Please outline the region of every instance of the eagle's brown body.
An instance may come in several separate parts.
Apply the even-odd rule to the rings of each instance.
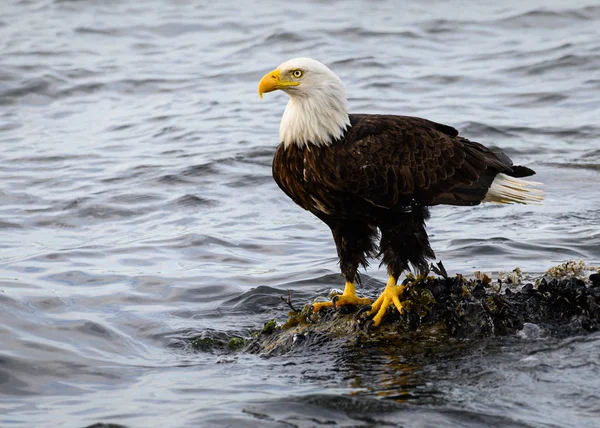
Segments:
[[[482,145],[458,136],[458,131],[451,127],[415,117],[374,115],[350,115],[351,125],[343,137],[329,145],[278,145],[273,164],[273,176],[280,188],[298,205],[314,214],[331,228],[338,251],[342,272],[348,281],[353,282],[358,264],[367,264],[367,257],[375,256],[378,248],[390,274],[396,278],[411,264],[419,270],[424,270],[428,259],[433,258],[424,223],[428,216],[428,206],[442,204],[470,206],[482,202],[495,177],[500,173],[515,177],[534,175],[533,171],[525,167],[514,166],[506,154],[491,151]],[[381,242],[377,245],[378,229],[381,233]]]

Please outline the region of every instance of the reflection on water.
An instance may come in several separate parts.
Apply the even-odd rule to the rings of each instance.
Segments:
[[[101,421],[133,426],[312,426],[329,423],[347,426],[395,424],[435,426],[594,426],[599,407],[595,335],[560,341],[544,333],[532,339],[499,339],[479,344],[414,342],[402,348],[338,349],[323,345],[301,354],[268,359],[229,352],[226,341],[261,327],[265,320],[287,315],[279,297],[291,289],[298,304],[342,286],[334,245],[325,225],[295,206],[274,184],[270,171],[285,94],[262,103],[255,92],[258,78],[284,60],[307,55],[328,63],[347,84],[352,112],[411,114],[454,125],[469,139],[502,148],[519,163],[535,168],[547,197],[543,206],[435,207],[428,229],[435,251],[450,272],[509,271],[516,267],[539,274],[552,265],[574,257],[600,266],[598,191],[600,81],[594,73],[600,68],[600,8],[593,0],[551,5],[544,1],[497,3],[487,1],[373,2],[236,3],[151,0],[143,3],[46,0],[15,0],[3,4],[0,25],[2,64],[0,71],[0,283],[0,425],[81,427]],[[363,288],[373,290],[385,283],[385,272],[374,263],[363,279]],[[216,341],[204,352],[190,351],[189,339],[203,335]]]
[[[419,368],[401,361],[400,357],[392,355],[385,366],[385,372],[380,376],[376,383],[377,387],[376,395],[379,397],[390,399],[402,404],[412,397],[411,391],[412,387],[411,383],[413,372]]]

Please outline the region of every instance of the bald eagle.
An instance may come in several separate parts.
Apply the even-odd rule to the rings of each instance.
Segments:
[[[520,179],[535,174],[530,168],[514,165],[508,156],[460,136],[458,131],[452,127],[417,117],[391,115],[349,114],[344,84],[327,66],[313,59],[297,58],[283,63],[262,78],[258,87],[259,96],[275,90],[283,90],[290,98],[280,124],[280,143],[276,150],[273,163],[273,176],[279,186],[294,202],[320,219],[331,229],[338,253],[341,272],[346,281],[343,294],[335,297],[333,301],[313,304],[313,312],[332,305],[371,305],[369,313],[375,326],[379,325],[389,306],[403,312],[401,299],[405,286],[398,284],[398,277],[411,266],[420,273],[427,272],[428,260],[435,257],[426,233],[425,222],[429,216],[428,207],[436,205],[474,206],[482,202],[509,203],[537,203],[543,199],[542,192],[531,187],[539,184]],[[385,289],[375,302],[356,296],[357,267],[366,267],[368,258],[381,256],[389,275]]]

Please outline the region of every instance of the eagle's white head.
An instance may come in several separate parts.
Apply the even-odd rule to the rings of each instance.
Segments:
[[[280,123],[280,139],[286,148],[293,144],[300,146],[311,144],[318,146],[327,145],[342,137],[345,131],[350,125],[345,87],[341,80],[325,65],[313,59],[307,58],[296,58],[283,63],[274,70],[266,74],[259,83],[258,90],[260,97],[265,93],[280,89],[291,96]]]

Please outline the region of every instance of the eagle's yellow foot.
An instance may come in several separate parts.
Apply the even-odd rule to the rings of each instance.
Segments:
[[[334,296],[332,301],[312,303],[312,312],[315,313],[320,311],[324,307],[334,307],[348,305],[370,305],[373,300],[366,298],[357,297],[354,283],[350,282],[346,282],[345,288],[343,294]]]
[[[368,315],[372,316],[374,314],[372,321],[372,326],[377,326],[380,324],[383,317],[386,313],[388,308],[392,303],[401,314],[404,310],[403,306],[399,298],[407,287],[406,285],[397,285],[395,279],[391,276],[390,276],[384,290],[377,300],[372,305]]]

